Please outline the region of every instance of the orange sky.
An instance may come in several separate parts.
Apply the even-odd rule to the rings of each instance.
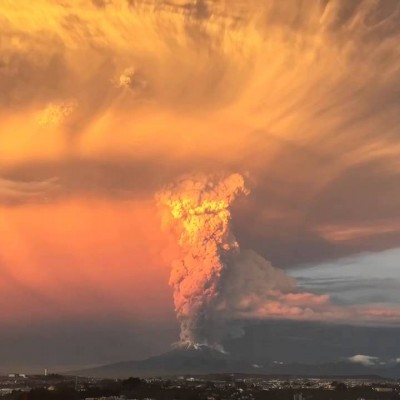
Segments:
[[[169,236],[161,230],[153,196],[160,188],[182,174],[197,172],[238,172],[245,176],[253,193],[247,200],[240,200],[233,211],[235,234],[244,247],[254,248],[278,267],[288,268],[299,264],[399,246],[400,191],[398,85],[400,28],[394,25],[392,8],[373,2],[319,1],[227,1],[210,2],[97,0],[93,1],[7,0],[0,5],[0,121],[0,261],[1,275],[0,322],[14,323],[29,318],[53,319],[62,316],[120,314],[125,318],[154,318],[172,313],[172,297],[167,283],[172,250]]]
[[[1,286],[2,295],[0,304],[2,321],[11,323],[50,318],[81,317],[87,315],[107,317],[118,315],[129,318],[156,318],[173,308],[167,284],[169,272],[168,255],[164,250],[167,246],[165,237],[161,234],[153,205],[145,202],[113,202],[88,200],[70,201],[58,204],[36,205],[1,209],[0,233],[3,239],[0,248],[0,259],[2,263]]]

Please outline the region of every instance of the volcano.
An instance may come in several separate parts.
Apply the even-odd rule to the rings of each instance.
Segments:
[[[149,376],[159,376],[197,374],[200,375],[214,373],[232,373],[236,372],[247,373],[256,373],[258,367],[246,361],[233,358],[228,354],[204,345],[197,345],[188,347],[177,347],[168,352],[144,360],[121,362],[107,365],[87,370],[77,372],[75,374],[96,377],[110,377]]]
[[[142,377],[160,377],[190,375],[233,374],[286,376],[308,377],[306,376],[321,377],[371,377],[398,378],[400,374],[400,365],[370,366],[357,364],[346,361],[317,364],[305,364],[295,363],[285,364],[268,361],[255,363],[245,360],[236,358],[229,354],[204,345],[197,345],[188,347],[178,347],[167,352],[144,360],[120,362],[84,370],[71,372],[70,374],[89,377],[102,378],[125,378],[133,376]]]

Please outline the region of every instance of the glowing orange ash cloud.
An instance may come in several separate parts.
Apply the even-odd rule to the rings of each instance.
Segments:
[[[230,228],[231,215],[229,209],[230,205],[238,195],[248,193],[242,176],[238,174],[233,174],[215,183],[201,176],[195,179],[185,179],[174,185],[168,187],[158,195],[159,204],[168,206],[170,211],[167,215],[166,222],[176,226],[175,222],[178,221],[179,243],[184,251],[184,259],[173,262],[173,268],[170,278],[170,284],[174,290],[174,299],[176,311],[181,324],[181,341],[189,345],[206,344],[216,346],[218,329],[214,311],[218,300],[221,278],[226,268],[226,259],[229,254],[237,252],[239,247]]]

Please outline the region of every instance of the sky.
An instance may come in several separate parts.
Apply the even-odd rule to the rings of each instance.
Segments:
[[[179,258],[181,250],[174,234],[163,228],[156,193],[181,177],[239,173],[244,178],[249,194],[233,201],[230,211],[232,230],[241,249],[252,252],[296,282],[296,293],[306,293],[308,298],[274,296],[275,314],[263,303],[251,313],[236,314],[245,335],[227,339],[226,347],[239,354],[256,346],[280,349],[286,362],[326,357],[400,357],[400,348],[392,338],[400,334],[398,289],[400,285],[400,112],[399,4],[397,0],[266,0],[157,0],[5,0],[0,5],[0,346],[1,370],[58,370],[147,357],[167,350],[180,335],[169,278],[172,260]],[[271,345],[290,330],[316,346],[308,355],[299,350],[288,353],[284,341]],[[331,337],[340,330],[346,344],[343,355],[328,346],[321,336]],[[366,340],[364,348],[351,338],[355,332]],[[354,310],[344,318],[327,317],[327,313],[343,315],[342,310]],[[312,318],[303,310],[311,308],[322,299]],[[301,307],[295,318],[287,312]],[[314,334],[323,323],[324,335]],[[384,349],[378,340],[381,336],[388,344]],[[360,310],[370,310],[367,320]],[[250,268],[236,276],[250,275]]]

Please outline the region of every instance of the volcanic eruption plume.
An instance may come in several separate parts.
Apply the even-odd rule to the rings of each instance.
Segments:
[[[167,187],[157,195],[158,202],[166,209],[164,223],[173,228],[179,239],[179,244],[183,253],[182,258],[173,262],[169,283],[173,287],[175,308],[181,325],[181,343],[194,346],[203,344],[217,348],[224,333],[226,321],[235,317],[259,304],[260,295],[264,304],[266,294],[274,293],[275,289],[291,291],[295,286],[294,280],[253,252],[249,251],[240,252],[239,246],[231,229],[231,219],[230,206],[237,196],[249,194],[242,176],[237,173],[223,177],[215,177],[200,176],[181,180]]]
[[[176,312],[181,324],[181,342],[189,345],[204,344],[215,346],[217,342],[218,323],[216,315],[217,304],[220,299],[221,281],[228,267],[228,259],[239,252],[239,246],[232,232],[230,224],[231,215],[229,209],[230,205],[238,195],[248,193],[242,176],[238,174],[233,174],[216,182],[203,176],[192,179],[184,179],[168,187],[158,195],[159,202],[169,208],[165,222],[173,225],[177,230],[179,237],[179,244],[183,251],[183,258],[173,262],[172,270],[169,283],[173,287]]]
[[[222,350],[220,343],[227,332],[232,333],[234,325],[236,333],[241,321],[249,319],[272,318],[311,320],[352,321],[368,322],[378,316],[390,322],[398,321],[400,317],[398,310],[387,311],[380,308],[367,308],[345,307],[332,304],[330,297],[302,291],[298,288],[294,279],[252,250],[241,250],[232,231],[230,206],[238,196],[250,194],[240,173],[226,176],[211,176],[199,175],[188,178],[183,178],[168,186],[156,195],[160,208],[165,211],[162,222],[178,237],[178,242],[182,252],[181,258],[173,262],[169,283],[173,289],[175,309],[181,325],[180,344],[187,346],[205,345]]]

